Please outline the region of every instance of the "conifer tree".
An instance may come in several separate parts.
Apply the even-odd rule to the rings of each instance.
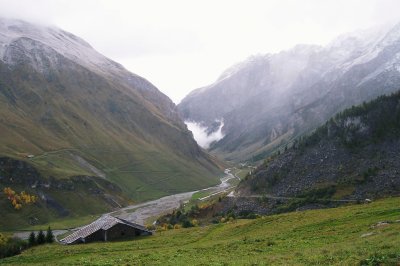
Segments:
[[[37,244],[38,244],[40,245],[45,243],[46,241],[45,236],[42,230],[40,230],[37,236]]]
[[[28,243],[29,241],[29,246],[34,246],[36,243],[36,237],[34,232],[32,231],[29,236]]]
[[[50,227],[51,226],[49,226],[46,233],[46,242],[49,243],[53,243],[54,241],[54,236],[52,231]]]

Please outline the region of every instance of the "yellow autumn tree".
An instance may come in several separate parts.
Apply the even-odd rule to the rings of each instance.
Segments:
[[[28,204],[35,203],[36,199],[36,197],[27,193],[24,191],[23,191],[19,194],[17,194],[14,190],[9,187],[5,187],[3,191],[4,193],[11,203],[16,210],[20,210],[22,208],[23,204]]]

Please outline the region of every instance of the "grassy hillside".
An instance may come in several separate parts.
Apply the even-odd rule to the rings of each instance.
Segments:
[[[171,230],[157,233],[153,236],[140,238],[132,241],[105,243],[98,243],[70,246],[63,246],[56,244],[38,247],[27,250],[21,255],[1,260],[0,265],[19,265],[23,264],[40,265],[111,265],[115,264],[140,265],[260,265],[397,265],[400,261],[400,210],[399,206],[400,198],[389,198],[364,205],[356,205],[331,209],[297,212],[271,216],[267,216],[254,220],[237,220],[230,223],[187,229]],[[389,223],[379,223],[385,221]]]
[[[68,211],[52,213],[55,209],[44,201],[40,207],[34,205],[33,216],[41,220],[67,216],[86,215],[110,210],[108,194],[119,197],[118,205],[123,205],[130,201],[143,201],[181,192],[204,188],[218,183],[221,172],[215,160],[198,147],[191,134],[179,117],[171,100],[160,92],[148,81],[129,72],[117,64],[107,74],[94,68],[88,68],[54,51],[45,44],[31,40],[36,49],[28,49],[22,40],[16,40],[7,52],[18,60],[11,64],[0,61],[0,157],[10,158],[27,163],[36,169],[41,180],[38,185],[25,178],[27,172],[19,171],[18,175],[0,166],[0,189],[9,186],[20,191],[29,189],[34,194],[40,195],[44,193],[56,202],[58,210],[63,209]],[[23,222],[19,220],[14,224],[9,219],[18,217],[18,213],[7,213],[7,222],[0,223],[0,229],[9,228],[8,224],[14,226],[27,224],[26,220],[32,215],[22,215]],[[91,180],[89,185],[84,185],[75,177],[85,177]],[[45,62],[53,62],[38,68],[35,59]],[[6,206],[4,195],[0,194],[0,205]],[[99,192],[104,194],[103,200],[99,200]],[[99,185],[101,179],[108,184]]]
[[[182,191],[203,187],[217,183],[217,169],[211,160],[197,146],[182,122],[165,114],[166,110],[161,110],[166,100],[159,96],[158,102],[149,102],[148,97],[158,98],[149,91],[139,92],[117,81],[102,77],[63,58],[64,72],[52,70],[47,78],[25,64],[11,70],[0,62],[0,112],[2,116],[0,120],[0,130],[2,134],[0,141],[0,154],[20,159],[29,154],[36,155],[30,161],[43,175],[61,178],[76,175],[97,175],[75,157],[79,156],[89,164],[102,171],[110,181],[117,183],[134,200],[143,200]]]

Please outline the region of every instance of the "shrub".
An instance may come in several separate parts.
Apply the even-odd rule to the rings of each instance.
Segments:
[[[182,227],[185,228],[193,227],[193,224],[188,220],[186,220],[182,222]]]
[[[199,224],[198,220],[195,219],[194,218],[191,222],[193,226],[198,226]]]
[[[0,246],[0,259],[3,258],[20,254],[22,250],[26,249],[28,247],[28,243],[18,238],[6,238],[6,241],[1,243]]]
[[[7,241],[7,237],[6,237],[2,234],[0,232],[0,245],[2,245],[6,243]]]
[[[181,225],[177,224],[176,224],[172,227],[175,229],[180,229],[181,227]]]
[[[155,225],[151,224],[153,225],[147,225],[146,227],[147,229],[152,231],[156,229]]]

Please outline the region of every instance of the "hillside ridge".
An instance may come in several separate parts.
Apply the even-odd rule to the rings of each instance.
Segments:
[[[250,210],[271,213],[306,208],[317,208],[340,205],[342,201],[363,201],[367,199],[373,200],[384,197],[400,195],[399,161],[400,137],[400,91],[388,96],[382,96],[370,102],[344,110],[333,117],[309,135],[296,140],[289,146],[268,158],[239,184],[235,193],[240,203],[242,196],[244,203],[249,196]],[[228,205],[232,204],[232,199],[227,199]],[[259,198],[252,198],[255,194]]]

